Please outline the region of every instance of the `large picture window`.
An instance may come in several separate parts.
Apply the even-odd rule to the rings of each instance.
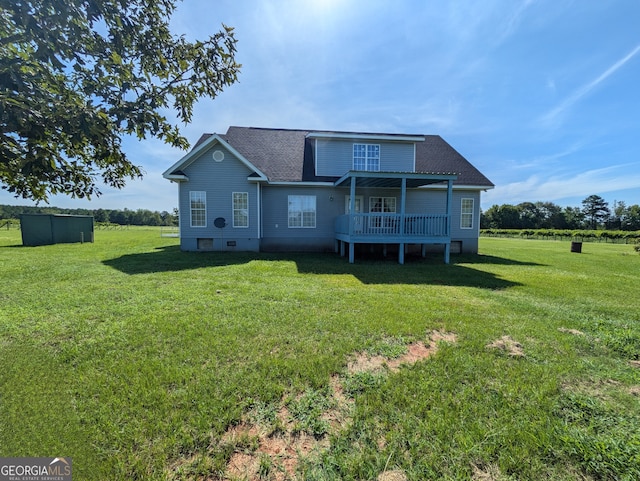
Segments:
[[[288,228],[316,228],[316,196],[300,195],[288,195]]]
[[[461,229],[473,229],[474,205],[474,198],[462,198],[461,201],[461,210],[460,225]]]
[[[202,191],[190,191],[190,209],[191,227],[206,227],[206,192]]]
[[[233,227],[238,228],[246,228],[249,226],[248,201],[248,192],[233,192]]]
[[[353,170],[360,171],[380,171],[380,145],[374,144],[353,144]]]

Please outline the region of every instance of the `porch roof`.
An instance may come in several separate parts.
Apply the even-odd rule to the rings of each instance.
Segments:
[[[433,172],[429,173],[409,172],[389,172],[357,171],[350,171],[333,183],[337,187],[343,186],[347,187],[351,185],[351,179],[355,179],[356,187],[400,188],[402,185],[402,179],[406,179],[406,188],[415,188],[431,184],[457,179],[458,173],[439,173]]]

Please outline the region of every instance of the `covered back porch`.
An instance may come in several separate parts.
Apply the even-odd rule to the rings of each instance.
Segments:
[[[449,173],[381,172],[350,171],[334,183],[338,187],[349,187],[350,191],[349,213],[337,217],[335,223],[335,233],[336,243],[341,255],[345,255],[345,251],[348,247],[349,262],[353,264],[355,256],[355,244],[398,244],[399,263],[404,264],[405,244],[421,244],[424,257],[427,244],[442,244],[444,248],[444,261],[449,264],[451,236],[452,186],[457,174]],[[434,213],[422,212],[406,213],[407,190],[435,183],[446,183],[446,206],[445,213]],[[387,188],[399,189],[400,195],[399,212],[372,212],[366,213],[356,212],[356,199],[358,188]]]

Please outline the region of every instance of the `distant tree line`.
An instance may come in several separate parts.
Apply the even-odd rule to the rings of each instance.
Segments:
[[[481,228],[486,229],[604,229],[610,230],[633,231],[640,230],[640,206],[636,204],[628,206],[623,201],[614,201],[612,208],[601,196],[592,195],[582,200],[582,207],[562,207],[550,202],[525,202],[515,205],[506,204],[500,205],[494,205],[481,215]]]
[[[144,209],[130,210],[126,208],[124,210],[112,209],[69,209],[54,207],[38,207],[22,206],[0,205],[0,220],[5,219],[18,219],[21,214],[59,214],[82,215],[90,215],[94,217],[94,221],[98,223],[109,223],[123,225],[169,226],[173,226],[178,224],[178,212],[175,208],[172,213],[165,211],[152,211]]]

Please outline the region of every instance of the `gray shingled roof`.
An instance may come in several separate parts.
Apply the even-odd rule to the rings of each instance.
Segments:
[[[335,181],[339,177],[317,177],[313,165],[313,141],[305,137],[310,133],[321,131],[256,128],[231,126],[225,135],[219,135],[250,162],[267,176],[270,182],[287,181]],[[494,184],[438,135],[424,135],[425,141],[416,143],[416,171],[423,173],[458,173],[458,178],[453,184],[486,187],[493,187]],[[195,145],[197,146],[213,134],[204,134]],[[364,133],[323,131],[327,133],[347,134],[351,133],[360,135]]]

